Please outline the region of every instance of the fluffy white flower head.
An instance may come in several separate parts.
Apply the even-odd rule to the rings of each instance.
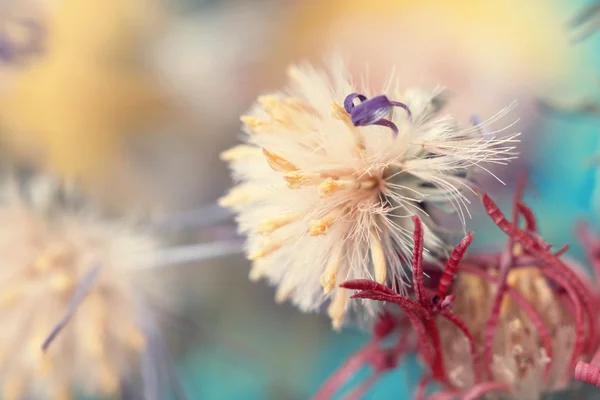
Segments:
[[[148,266],[158,246],[152,237],[138,232],[125,224],[111,223],[80,207],[67,191],[58,190],[53,180],[41,176],[25,184],[17,179],[5,184],[0,195],[0,251],[2,262],[0,273],[0,312],[3,324],[0,334],[0,378],[3,399],[69,399],[76,387],[91,395],[111,397],[118,394],[121,380],[129,377],[149,343],[137,303],[143,281],[136,272],[138,268]],[[71,317],[45,349],[41,347],[72,305],[71,301],[85,280],[89,280],[85,294]]]
[[[485,163],[503,164],[512,157],[516,134],[497,139],[494,134],[482,135],[479,127],[460,130],[451,116],[440,114],[446,100],[444,90],[413,88],[402,93],[392,77],[384,89],[374,93],[363,84],[359,89],[352,83],[341,61],[333,61],[328,72],[306,66],[289,68],[290,83],[285,91],[260,97],[249,115],[243,117],[246,145],[237,146],[223,153],[223,159],[229,161],[239,185],[220,201],[237,212],[240,230],[248,235],[247,248],[252,264],[251,279],[264,277],[278,286],[277,301],[290,299],[303,310],[315,310],[331,296],[328,312],[336,328],[340,327],[348,310],[349,292],[337,286],[348,279],[370,278],[402,290],[406,280],[403,264],[412,247],[411,215],[419,214],[427,224],[425,247],[431,252],[443,250],[443,244],[435,233],[435,225],[425,212],[425,204],[452,204],[463,220],[467,201],[462,191],[469,183],[467,175],[472,168]],[[374,314],[376,306],[364,302],[365,317]],[[369,99],[389,107],[365,106]],[[347,95],[360,93],[353,102]],[[354,113],[361,106],[361,116]]]

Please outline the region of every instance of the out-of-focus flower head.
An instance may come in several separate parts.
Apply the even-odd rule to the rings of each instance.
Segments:
[[[432,253],[443,251],[444,245],[434,221],[427,216],[426,208],[451,205],[465,218],[467,202],[462,190],[470,185],[469,172],[483,164],[503,164],[514,157],[512,150],[518,134],[482,137],[479,127],[461,129],[450,115],[440,115],[447,101],[443,90],[412,88],[402,92],[394,76],[381,91],[353,85],[340,59],[334,59],[328,73],[306,66],[289,68],[290,85],[283,91],[260,97],[249,115],[243,116],[247,143],[223,152],[223,159],[229,161],[239,185],[220,201],[237,212],[240,230],[248,236],[247,247],[252,264],[251,279],[264,277],[278,286],[277,300],[282,301],[289,298],[303,310],[314,310],[330,298],[329,314],[336,328],[340,327],[349,308],[348,292],[336,287],[347,279],[371,278],[401,290],[405,289],[406,275],[403,266],[412,245],[409,227],[411,215],[419,214],[426,218],[426,248]],[[363,316],[373,315],[376,309],[367,303]]]
[[[572,86],[574,73],[587,65],[581,48],[573,49],[565,27],[566,2],[538,0],[523,2],[517,0],[497,1],[490,0],[476,1],[462,0],[447,2],[432,0],[417,1],[403,0],[327,0],[323,1],[299,1],[290,9],[288,17],[283,19],[279,45],[274,47],[275,66],[280,66],[300,57],[308,57],[314,62],[333,47],[339,49],[349,58],[351,73],[358,73],[363,67],[365,60],[369,61],[371,83],[384,82],[391,67],[397,67],[400,86],[409,86],[417,82],[427,85],[443,84],[456,96],[449,108],[460,122],[465,123],[473,113],[488,117],[505,104],[515,99],[519,99],[519,116],[527,120],[525,111],[532,106],[535,96],[556,90],[564,95],[567,84]]]
[[[20,20],[9,22],[1,25],[3,29],[0,36],[0,61],[3,66],[13,66],[20,65],[31,58],[39,55],[42,51],[44,33],[42,27],[33,20]]]
[[[95,0],[82,2],[77,0],[63,0],[49,3],[42,12],[32,13],[35,25],[40,29],[42,45],[36,57],[11,69],[0,95],[0,121],[3,143],[21,156],[46,166],[60,176],[92,178],[127,175],[115,172],[123,169],[123,146],[129,135],[151,127],[164,115],[167,100],[143,65],[144,42],[150,38],[157,21],[157,5],[151,0],[120,1],[116,0]],[[18,24],[23,13],[13,20],[3,21],[3,27]]]
[[[573,390],[572,378],[596,383],[595,367],[581,361],[597,359],[594,353],[598,344],[598,327],[595,309],[598,299],[598,289],[590,282],[583,269],[575,263],[559,259],[567,248],[555,252],[536,234],[536,222],[531,210],[516,197],[513,223],[509,221],[488,196],[484,194],[483,199],[486,210],[498,227],[509,236],[504,252],[463,256],[472,239],[470,233],[454,250],[441,274],[435,265],[423,265],[422,244],[415,249],[413,267],[413,296],[402,296],[384,286],[371,281],[358,280],[344,283],[342,287],[358,290],[352,297],[395,303],[404,311],[400,316],[386,313],[377,327],[370,350],[361,355],[362,363],[375,364],[377,375],[396,365],[396,361],[376,364],[376,360],[389,359],[394,360],[407,351],[416,350],[427,368],[414,398],[424,399],[428,383],[435,382],[442,386],[441,392],[426,398],[449,398],[476,399],[493,392],[506,399],[540,399],[548,393],[564,389]],[[344,383],[338,372],[323,387],[316,398],[329,398]],[[381,341],[398,327],[400,331],[399,342],[390,349],[381,348]],[[421,223],[415,220],[415,243],[422,243]],[[525,228],[519,228],[518,221],[520,214],[526,222]],[[415,334],[412,347],[406,346],[408,336]]]
[[[159,261],[159,247],[156,239],[131,223],[103,218],[96,208],[85,201],[72,187],[59,185],[49,176],[18,174],[5,180],[0,195],[0,244],[2,263],[0,274],[0,311],[4,325],[0,333],[0,354],[2,399],[67,399],[77,391],[98,396],[114,396],[141,378],[146,398],[163,398],[160,391],[169,390],[165,351],[149,301],[164,293],[164,282],[145,272]]]

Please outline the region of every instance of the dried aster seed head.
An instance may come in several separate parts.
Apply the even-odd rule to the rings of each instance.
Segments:
[[[289,68],[290,83],[285,91],[260,97],[251,112],[243,118],[247,143],[228,150],[221,156],[230,164],[239,183],[220,203],[237,211],[240,230],[248,235],[247,248],[253,266],[250,275],[252,279],[264,277],[278,286],[277,299],[282,301],[289,298],[303,310],[314,310],[330,297],[329,314],[336,329],[342,325],[349,306],[347,291],[336,287],[348,279],[370,278],[403,291],[406,275],[403,265],[412,247],[410,217],[418,213],[426,220],[425,248],[432,252],[439,252],[444,246],[436,234],[435,224],[424,212],[424,206],[452,204],[464,219],[467,201],[461,190],[470,183],[466,177],[471,169],[482,163],[504,163],[511,158],[516,135],[484,139],[476,128],[461,130],[451,116],[438,116],[447,99],[443,91],[414,88],[401,93],[393,78],[383,90],[373,95],[368,87],[357,88],[353,85],[341,62],[335,61],[327,73],[307,66]],[[374,315],[377,307],[371,302],[362,305],[366,316]]]
[[[125,224],[109,222],[98,217],[73,190],[60,187],[48,177],[10,179],[4,185],[0,194],[0,250],[2,265],[0,272],[0,313],[3,324],[0,334],[0,385],[3,399],[68,399],[75,388],[94,396],[113,396],[118,394],[122,378],[132,375],[139,357],[151,344],[142,313],[143,302],[141,296],[151,288],[142,283],[150,283],[135,270],[147,266],[155,256],[157,244],[153,237],[138,232]]]
[[[512,399],[539,399],[545,393],[563,388],[568,384],[569,364],[575,341],[575,330],[572,316],[559,300],[556,292],[536,267],[523,267],[510,272],[507,281],[509,286],[527,300],[542,320],[549,334],[551,354],[547,353],[537,327],[532,322],[530,317],[512,297],[506,295],[501,306],[494,343],[492,349],[491,380],[505,383],[513,390]],[[497,285],[463,270],[456,281],[453,291],[459,294],[452,308],[453,313],[467,324],[481,350],[485,339],[485,329]],[[451,383],[460,389],[468,389],[476,383],[473,366],[469,356],[469,344],[462,333],[442,319],[438,323],[446,369]]]

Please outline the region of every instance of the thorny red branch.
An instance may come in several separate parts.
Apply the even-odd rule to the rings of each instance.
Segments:
[[[373,328],[373,337],[371,341],[347,360],[323,385],[315,396],[315,400],[321,399],[323,400],[332,398],[335,393],[360,369],[364,366],[368,365],[372,366],[375,371],[373,376],[380,376],[386,369],[390,369],[395,367],[404,354],[405,354],[416,347],[412,342],[413,337],[410,332],[406,332],[400,337],[395,346],[387,349],[381,347],[381,342],[398,328],[405,328],[406,320],[392,315],[386,312],[378,319]],[[374,381],[370,379],[358,388],[348,397],[352,397],[359,393],[364,393]],[[382,359],[387,362],[381,363]]]
[[[462,331],[469,342],[473,361],[477,363],[477,354],[473,337],[465,323],[448,309],[452,305],[453,295],[447,296],[448,282],[452,282],[458,264],[472,240],[472,236],[468,235],[457,247],[452,254],[444,270],[443,278],[436,291],[428,290],[424,285],[423,259],[422,254],[423,232],[420,219],[416,215],[413,219],[415,226],[414,236],[413,265],[412,271],[415,290],[415,299],[403,296],[376,282],[365,280],[358,280],[348,281],[340,286],[357,291],[351,298],[364,298],[397,304],[404,312],[417,334],[417,348],[431,371],[432,378],[454,389],[445,370],[438,328],[435,322],[435,318],[440,315]],[[326,399],[325,394],[334,394],[329,390],[331,386],[327,381],[317,395],[316,399]]]
[[[509,222],[496,205],[487,195],[483,195],[483,200],[486,210],[496,225],[508,235],[518,241],[528,253],[535,256],[544,262],[541,271],[547,276],[565,289],[570,296],[575,305],[576,315],[579,316],[581,307],[584,307],[588,320],[587,326],[589,330],[586,341],[582,336],[583,325],[579,320],[577,323],[577,335],[576,344],[571,361],[574,366],[580,351],[585,350],[589,350],[594,344],[596,327],[595,312],[593,306],[594,300],[594,296],[575,273],[555,256],[528,235]]]
[[[586,224],[580,223],[577,227],[577,232],[581,242],[586,250],[586,256],[588,261],[593,267],[597,284],[600,277],[600,240],[592,234]],[[576,380],[582,381],[600,387],[600,349],[597,349],[592,359],[589,363],[580,360],[575,367],[574,376]],[[598,302],[598,298],[596,298],[596,302]],[[598,345],[597,340],[595,345]]]
[[[499,318],[501,306],[507,287],[507,278],[514,262],[514,246],[515,238],[508,234],[508,239],[504,251],[500,256],[499,269],[498,287],[492,303],[490,314],[485,326],[484,337],[484,367],[488,376],[492,376],[491,366],[492,362],[492,350],[495,338],[497,325]],[[532,212],[521,200],[522,195],[526,182],[526,178],[523,174],[519,179],[515,193],[512,214],[512,219],[515,225],[519,225],[519,217],[522,213],[525,217],[529,234],[535,234],[536,223]],[[486,210],[496,225],[500,220],[496,220],[494,215],[490,214],[489,210],[486,205]]]
[[[505,251],[494,255],[478,255],[462,260],[472,240],[471,234],[464,238],[451,254],[439,279],[435,290],[430,288],[434,280],[425,281],[422,253],[423,249],[423,235],[421,223],[418,217],[413,217],[415,225],[412,273],[413,281],[413,296],[403,296],[380,284],[367,280],[356,280],[343,283],[342,287],[357,291],[351,297],[392,303],[399,306],[416,335],[416,344],[411,347],[403,347],[403,352],[387,353],[399,357],[412,349],[422,357],[429,371],[420,382],[416,395],[417,400],[425,399],[426,387],[432,382],[440,383],[444,389],[427,399],[476,399],[494,391],[511,391],[515,389],[495,377],[490,370],[494,333],[498,325],[504,294],[514,301],[536,330],[542,347],[548,360],[543,369],[543,376],[547,382],[555,362],[551,334],[543,318],[533,304],[517,290],[506,283],[509,272],[524,267],[535,268],[555,293],[556,299],[564,299],[567,310],[572,310],[575,339],[567,371],[567,380],[573,376],[577,379],[600,386],[600,349],[589,364],[580,360],[583,355],[588,357],[598,345],[596,319],[593,308],[599,301],[596,291],[559,258],[566,250],[566,246],[555,253],[550,252],[551,247],[536,233],[537,225],[533,212],[521,201],[519,190],[514,203],[513,223],[508,220],[488,195],[483,195],[482,199],[487,212],[494,222],[509,238]],[[499,298],[492,303],[483,334],[483,349],[478,348],[476,339],[463,320],[450,310],[455,301],[455,294],[461,297],[461,292],[452,294],[453,279],[457,272],[474,276],[492,286],[498,286]],[[460,330],[468,342],[474,374],[474,380],[472,386],[459,388],[454,385],[447,373],[437,320],[439,315]],[[585,236],[583,241],[588,250],[588,255],[598,274],[600,270],[600,241],[581,229],[580,233]],[[386,369],[376,368],[376,373],[352,393],[352,398],[364,394],[374,381]],[[393,321],[394,315],[386,312],[385,317],[378,325],[386,335],[398,327]],[[329,380],[324,386],[329,388],[327,397],[322,389],[317,396],[318,400],[330,398],[342,385],[332,385]],[[525,219],[525,229],[518,227],[518,215]],[[359,365],[350,370],[346,370],[345,382],[351,372],[355,372],[363,365]],[[410,331],[405,328],[400,337],[406,338]],[[367,353],[378,346],[364,348]],[[495,271],[493,275],[485,271],[490,270]],[[388,362],[388,367],[397,363]]]

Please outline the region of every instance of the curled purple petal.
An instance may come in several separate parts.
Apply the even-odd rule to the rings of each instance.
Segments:
[[[412,119],[412,114],[408,106],[405,104],[401,102],[395,101],[390,101],[390,104],[393,106],[399,107],[403,108],[406,112],[410,120],[411,117]]]
[[[399,131],[396,125],[392,122],[386,119],[382,119],[378,121],[373,123],[373,125],[378,125],[387,127],[391,129],[394,133],[394,137],[397,137]]]
[[[344,107],[346,111],[350,114],[351,114],[354,107],[354,99],[358,98],[361,102],[363,102],[367,99],[364,95],[357,93],[352,93],[345,98],[344,103]]]
[[[407,113],[410,119],[412,116],[411,112],[406,104],[395,101],[391,101],[384,95],[379,95],[367,100],[366,96],[356,93],[352,93],[345,98],[344,105],[345,110],[350,114],[352,122],[354,126],[361,126],[378,125],[390,128],[394,133],[395,138],[398,134],[398,128],[393,122],[385,118],[389,114],[393,107],[402,107]],[[354,101],[357,97],[361,100],[360,104],[354,106]]]
[[[352,123],[356,126],[366,126],[371,125],[381,120],[390,112],[392,105],[386,96],[380,95],[367,100],[356,106],[350,111]]]

